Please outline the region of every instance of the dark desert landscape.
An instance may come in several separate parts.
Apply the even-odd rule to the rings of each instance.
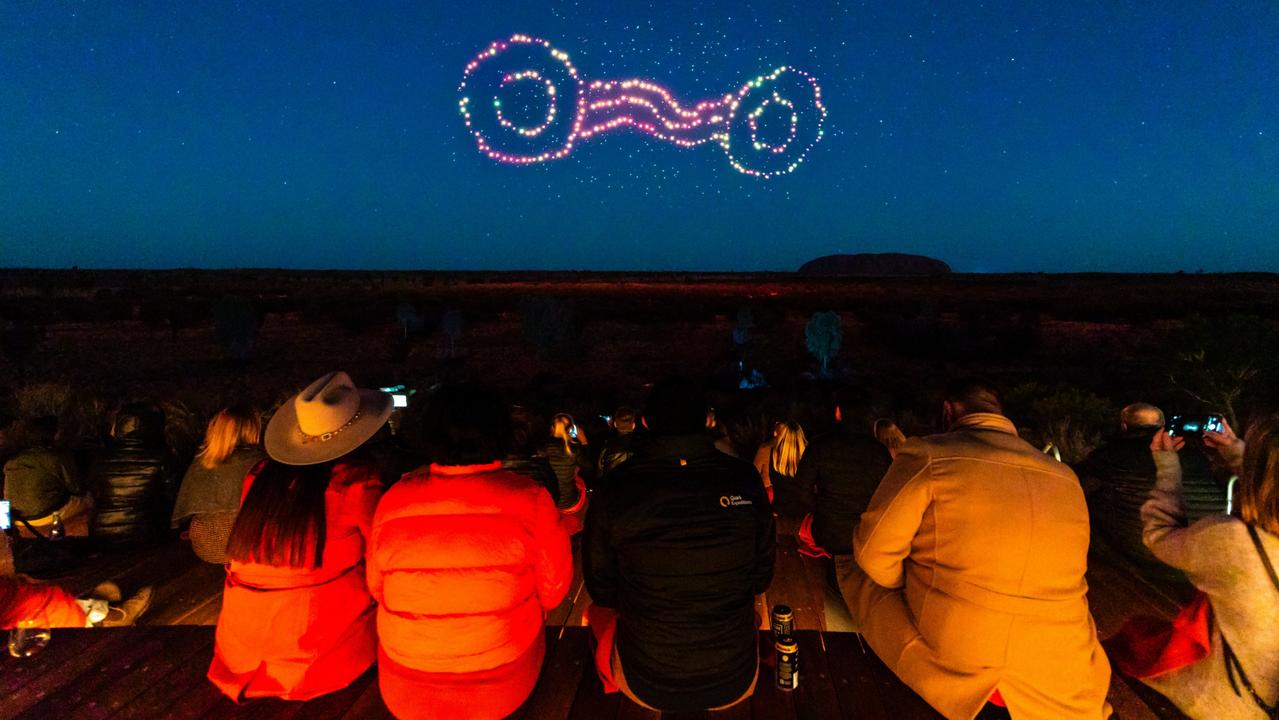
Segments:
[[[99,271],[9,270],[0,286],[5,352],[0,388],[59,383],[113,400],[135,397],[176,398],[205,413],[234,396],[270,403],[285,389],[339,365],[370,384],[428,387],[444,378],[482,378],[512,392],[562,400],[587,411],[628,400],[671,371],[718,378],[724,388],[736,387],[735,362],[762,372],[767,386],[785,389],[821,381],[818,363],[805,346],[805,325],[816,312],[835,311],[843,329],[842,344],[832,360],[833,374],[848,379],[873,379],[884,404],[914,411],[927,423],[932,379],[964,371],[996,377],[1008,387],[1033,382],[1053,390],[1076,389],[1120,405],[1140,396],[1194,413],[1206,408],[1191,394],[1213,391],[1184,383],[1207,382],[1182,364],[1181,387],[1168,376],[1197,343],[1212,345],[1203,363],[1229,375],[1229,353],[1216,342],[1232,343],[1248,362],[1270,362],[1262,350],[1279,317],[1279,276],[1264,274],[945,275],[918,277],[807,277],[794,274],[537,272],[467,273],[248,270]],[[1211,318],[1211,339],[1185,326]]]

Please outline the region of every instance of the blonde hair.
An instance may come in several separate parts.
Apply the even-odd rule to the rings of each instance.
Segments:
[[[799,463],[807,447],[807,440],[802,428],[798,423],[788,421],[776,423],[774,434],[776,439],[774,447],[771,453],[771,469],[785,476],[795,476]]]
[[[881,418],[874,421],[874,434],[876,438],[889,452],[894,459],[905,442],[907,438],[893,420],[886,418]]]
[[[1279,536],[1279,415],[1271,415],[1254,422],[1245,436],[1245,450],[1242,468],[1236,490],[1238,496],[1239,516],[1245,522],[1269,533]]]
[[[561,412],[553,417],[551,425],[551,434],[553,438],[562,441],[566,453],[570,455],[574,455],[571,445],[572,440],[569,430],[575,424],[572,416]]]
[[[259,414],[248,406],[234,406],[220,411],[209,421],[204,440],[196,458],[205,469],[212,469],[223,463],[239,445],[257,446],[261,445],[262,426]]]

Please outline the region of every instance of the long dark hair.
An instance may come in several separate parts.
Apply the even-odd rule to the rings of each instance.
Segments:
[[[1237,490],[1240,516],[1244,521],[1272,534],[1279,535],[1279,415],[1270,415],[1253,422],[1245,436],[1246,446]]]
[[[242,562],[301,568],[318,568],[322,563],[326,532],[325,495],[336,462],[305,466],[294,466],[268,460],[256,476],[241,506],[229,539],[226,554],[229,559]]]

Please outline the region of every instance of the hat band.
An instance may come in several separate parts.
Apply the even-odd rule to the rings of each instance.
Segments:
[[[310,435],[298,428],[302,436],[302,444],[308,444],[316,442],[322,443],[331,440],[340,433],[352,426],[361,416],[361,411],[357,411],[344,425],[335,430],[318,435]]]

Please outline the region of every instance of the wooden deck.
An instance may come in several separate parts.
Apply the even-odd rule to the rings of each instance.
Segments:
[[[220,697],[203,678],[212,652],[212,627],[220,610],[223,568],[198,561],[184,542],[149,551],[91,556],[58,582],[74,593],[85,593],[104,580],[115,580],[127,593],[143,585],[154,586],[154,605],[134,629],[57,631],[47,651],[29,660],[0,659],[0,717],[185,718],[207,717],[300,718],[389,718],[378,694],[373,671],[345,691],[304,704],[261,700],[238,707]],[[667,718],[854,718],[908,720],[939,717],[864,647],[838,597],[827,590],[821,562],[799,555],[792,535],[780,536],[776,575],[772,588],[757,603],[762,619],[774,602],[793,607],[801,646],[802,680],[799,691],[787,693],[774,689],[767,633],[761,632],[763,666],[756,696],[740,707],[717,713],[667,714]],[[517,718],[631,719],[659,717],[616,695],[604,696],[592,669],[584,614],[590,603],[579,568],[567,599],[548,616],[548,653],[541,683]],[[1115,632],[1126,617],[1141,613],[1168,617],[1179,605],[1168,591],[1145,582],[1127,563],[1096,543],[1089,571],[1090,603],[1102,637]],[[1164,700],[1136,683],[1115,676],[1109,699],[1124,720],[1183,717]]]

